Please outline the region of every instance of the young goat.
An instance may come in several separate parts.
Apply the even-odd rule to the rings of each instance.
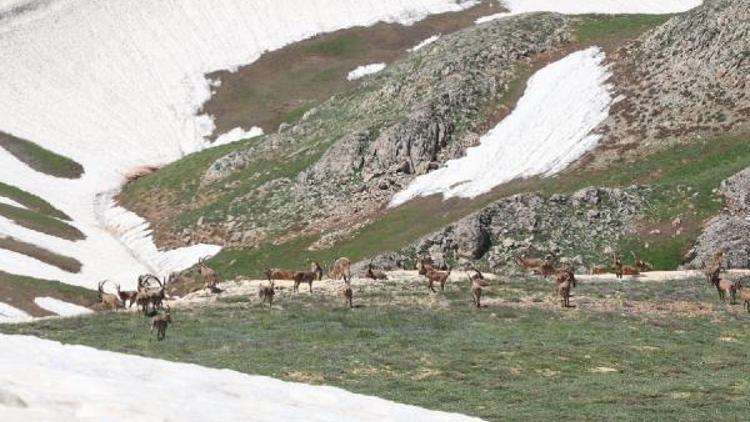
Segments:
[[[164,314],[160,313],[152,318],[151,329],[152,334],[155,328],[157,331],[157,340],[160,341],[165,338],[166,332],[168,325],[172,323],[171,312],[170,307],[166,306]]]
[[[736,304],[736,294],[738,289],[737,284],[728,280],[720,279],[714,284],[717,289],[719,297],[722,302],[726,302],[726,295],[729,294],[730,298],[730,304]]]
[[[104,292],[103,285],[110,280],[105,280],[98,283],[98,296],[99,300],[105,307],[109,309],[114,310],[121,308],[122,304],[119,299],[116,295]]]
[[[343,292],[343,294],[345,298],[345,302],[347,306],[351,309],[353,308],[353,291],[352,289],[350,280],[346,279],[343,281],[345,282],[345,286]]]
[[[448,268],[447,272],[438,271],[430,267],[424,275],[427,279],[428,283],[428,287],[432,292],[436,292],[434,285],[436,282],[440,284],[441,291],[443,291],[446,283],[449,277],[451,272],[451,267]]]
[[[261,301],[262,306],[266,301],[271,309],[272,304],[275,294],[275,286],[274,281],[272,278],[269,285],[261,285],[259,288],[258,295]]]
[[[365,275],[367,279],[368,278],[374,280],[388,280],[388,276],[387,275],[384,271],[378,270],[373,270],[373,266],[371,262],[368,265],[367,271]]]
[[[217,275],[216,271],[209,267],[205,262],[208,257],[204,257],[199,259],[198,263],[199,267],[199,275],[203,278],[204,282],[204,289],[212,289],[216,287],[217,281]]]

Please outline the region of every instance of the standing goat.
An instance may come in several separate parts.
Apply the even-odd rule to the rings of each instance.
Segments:
[[[339,257],[329,268],[329,276],[334,280],[344,279],[344,281],[351,279],[351,275],[350,271],[351,263],[349,259],[345,257]]]
[[[198,263],[199,267],[199,275],[203,278],[204,282],[204,289],[215,289],[217,282],[217,275],[216,271],[209,267],[205,262],[208,257],[204,257],[199,259]]]
[[[426,275],[427,271],[434,268],[434,263],[433,259],[429,256],[418,256],[416,262],[416,269],[419,275]]]
[[[137,300],[136,299],[138,292],[136,291],[122,291],[119,284],[116,284],[117,293],[119,298],[123,305],[128,307],[128,308],[132,307],[133,303]]]
[[[651,263],[644,261],[640,258],[640,255],[635,253],[632,250],[631,253],[633,255],[635,263],[635,267],[640,271],[638,272],[644,272],[653,271],[653,266]]]
[[[481,297],[483,288],[490,285],[485,279],[481,272],[480,272],[475,268],[473,268],[474,273],[469,278],[471,285],[471,299],[473,304],[478,308],[482,308],[481,301]]]
[[[171,310],[167,304],[164,314],[160,313],[153,317],[152,319],[150,332],[153,333],[154,329],[158,330],[157,331],[157,340],[161,341],[165,338],[166,332],[168,325],[172,323]]]
[[[448,268],[447,272],[441,271],[436,270],[430,267],[427,271],[425,275],[427,279],[428,283],[428,287],[432,292],[436,292],[434,285],[436,282],[440,284],[441,291],[444,291],[445,285],[449,277],[451,272],[451,267]]]
[[[564,281],[556,285],[556,289],[557,293],[560,297],[562,307],[566,308],[570,307],[570,301],[571,291],[573,287],[574,283],[574,279],[567,279]]]
[[[704,268],[703,270],[709,285],[717,283],[720,277],[720,274],[723,268],[723,251],[719,250],[714,253],[713,259],[707,264],[704,261]]]
[[[270,308],[272,307],[272,303],[275,295],[275,283],[273,279],[271,279],[268,285],[261,285],[259,288],[258,295],[262,305],[267,302]]]
[[[105,307],[109,309],[114,310],[121,308],[122,304],[118,296],[113,294],[104,292],[104,285],[110,280],[105,280],[98,283],[98,296],[99,300]]]
[[[343,294],[345,298],[345,302],[347,306],[351,309],[353,308],[353,290],[351,286],[351,282],[350,280],[345,278],[344,280],[345,284],[344,291],[343,289]]]
[[[514,257],[514,261],[525,271],[531,271],[540,274],[545,278],[552,274],[554,270],[553,266],[554,264],[554,254],[547,254],[544,259],[536,258],[529,258],[524,255],[518,255]]]
[[[323,271],[319,264],[316,262],[312,262],[311,267],[311,271],[303,272],[305,271],[296,272],[294,275],[294,282],[293,291],[298,293],[299,286],[301,283],[305,283],[309,284],[309,290],[312,294],[312,285],[314,280],[321,280]]]
[[[741,282],[741,281],[738,280],[736,284],[737,291],[740,293],[740,297],[742,301],[743,305],[743,307],[748,311],[746,312],[750,313],[750,289],[745,289]]]
[[[726,295],[729,294],[730,298],[730,304],[733,305],[736,303],[736,295],[738,288],[737,283],[728,280],[720,279],[714,284],[718,292],[719,297],[722,302],[726,302]]]

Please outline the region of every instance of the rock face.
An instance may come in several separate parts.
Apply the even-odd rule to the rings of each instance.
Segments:
[[[720,193],[724,198],[726,206],[721,214],[709,220],[704,231],[698,239],[695,246],[688,256],[690,260],[688,267],[695,268],[700,268],[711,259],[712,255],[718,250],[722,250],[725,255],[726,265],[730,268],[750,268],[750,167],[722,182]]]
[[[685,135],[710,132],[721,133],[750,123],[750,51],[747,46],[750,35],[750,0],[705,0],[704,5],[682,15],[677,16],[624,47],[614,55],[615,85],[621,100],[613,106],[610,117],[599,128],[604,135],[602,143],[620,145],[611,149],[612,155],[599,154],[598,160],[614,159],[628,145],[630,150],[646,148],[650,145],[665,142],[684,141]]]
[[[550,251],[565,258],[580,270],[607,260],[609,251],[617,248],[618,241],[630,230],[632,224],[641,213],[641,206],[651,192],[650,188],[634,186],[626,189],[586,188],[569,195],[556,194],[547,198],[537,193],[520,194],[496,202],[476,213],[472,214],[440,231],[427,236],[406,250],[402,251],[402,255],[430,254],[441,266],[447,261],[484,260],[492,270],[502,270],[514,265],[513,256],[524,253],[531,256],[542,256]]]

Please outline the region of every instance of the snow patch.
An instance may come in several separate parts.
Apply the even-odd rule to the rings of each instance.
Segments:
[[[667,14],[684,12],[702,5],[702,0],[503,0],[504,5],[510,12],[499,13],[479,18],[475,22],[479,24],[509,16],[524,13],[545,11],[567,14],[586,14],[590,13],[603,14]]]
[[[0,302],[0,323],[8,323],[29,321],[33,318],[25,312],[10,305]]]
[[[138,274],[149,272],[164,274],[194,264],[198,257],[217,253],[218,246],[202,245],[166,252],[156,250],[149,226],[143,219],[118,207],[112,199],[133,169],[167,164],[187,155],[212,146],[207,140],[216,127],[211,116],[198,114],[216,85],[205,74],[252,63],[263,53],[318,34],[354,26],[367,26],[379,21],[411,23],[433,13],[456,12],[475,5],[477,1],[433,0],[365,0],[361,1],[319,0],[307,3],[296,0],[255,1],[211,0],[152,1],[0,0],[0,57],[6,58],[0,67],[0,130],[29,141],[84,165],[85,174],[77,180],[59,179],[34,171],[4,150],[0,151],[0,180],[43,198],[74,219],[72,224],[87,236],[84,241],[72,242],[28,230],[6,220],[0,220],[0,233],[78,259],[83,265],[81,274],[68,274],[59,281],[93,288],[98,280],[110,278],[127,288],[133,287]],[[44,266],[34,274],[50,280],[56,274]],[[222,141],[245,137],[248,133],[231,132]],[[14,269],[6,262],[0,269]]]
[[[406,51],[410,52],[414,52],[419,50],[433,43],[438,40],[441,36],[441,34],[436,34],[424,40],[418,44],[411,48]]]
[[[393,197],[389,206],[397,206],[416,197],[442,193],[445,198],[456,197],[471,198],[490,191],[494,187],[514,179],[538,175],[550,176],[560,171],[595,145],[599,139],[599,135],[590,134],[592,130],[607,117],[612,100],[609,86],[606,82],[610,76],[609,70],[603,66],[605,55],[601,49],[593,47],[573,53],[541,69],[529,79],[526,90],[512,113],[480,139],[480,145],[467,149],[465,157],[448,161],[444,167],[416,178],[408,187]]]
[[[375,63],[371,64],[360,66],[348,73],[347,80],[352,81],[359,79],[365,76],[374,74],[379,72],[385,69],[386,65],[385,63]]]
[[[70,303],[50,297],[38,297],[34,299],[34,303],[41,308],[58,315],[63,316],[73,316],[92,313],[94,312],[90,309],[85,307]]]
[[[10,205],[18,208],[27,209],[25,206],[9,198],[2,196],[0,196],[0,203],[3,204]]]
[[[0,420],[66,420],[148,421],[159,420],[190,421],[220,421],[241,420],[264,421],[346,421],[355,419],[359,421],[479,421],[463,415],[433,411],[349,392],[338,388],[291,383],[267,377],[246,375],[235,371],[217,369],[109,352],[82,346],[66,345],[33,337],[0,335],[0,384],[6,392],[18,397],[28,405],[24,408],[0,407]]]
[[[247,131],[239,127],[236,127],[230,131],[223,134],[218,137],[212,145],[213,146],[217,146],[224,145],[236,142],[242,140],[248,139],[264,135],[262,128],[254,127]]]

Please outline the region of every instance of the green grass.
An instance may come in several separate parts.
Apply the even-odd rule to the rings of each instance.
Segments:
[[[430,408],[473,415],[490,420],[743,420],[749,409],[750,384],[745,374],[750,370],[748,316],[739,307],[718,305],[714,293],[698,281],[645,284],[640,282],[580,284],[573,301],[579,308],[562,311],[546,301],[527,307],[512,304],[531,295],[551,302],[550,285],[534,279],[499,284],[487,291],[488,300],[502,301],[479,311],[469,308],[466,287],[451,286],[445,296],[437,295],[429,301],[423,287],[403,290],[399,282],[392,282],[389,289],[355,289],[356,310],[345,310],[342,297],[283,293],[277,298],[279,306],[270,311],[242,297],[224,298],[211,307],[174,310],[175,321],[164,342],[157,342],[148,334],[147,323],[139,316],[121,313],[0,327],[3,333],[32,335],[109,350],[313,383],[337,386],[348,390]],[[618,298],[631,305],[668,305],[674,301],[692,301],[708,308],[708,315],[631,313],[622,308],[611,311],[594,310],[583,298],[595,301]],[[615,373],[597,373],[599,367],[615,368]]]
[[[53,297],[68,302],[86,306],[92,306],[99,300],[95,291],[50,280],[42,280],[10,274],[0,271],[0,301],[23,310],[34,316],[43,316],[50,315],[50,313],[38,307],[34,302],[35,297]]]
[[[15,137],[6,133],[0,132],[0,147],[4,148],[18,159],[37,171],[56,177],[74,179],[78,178],[82,175],[84,171],[81,165],[70,159],[54,153],[37,145],[32,142]]]
[[[308,47],[306,52],[309,53],[324,56],[343,58],[353,57],[361,53],[361,49],[365,46],[365,40],[356,34],[344,34],[332,38],[326,37],[326,39],[320,42],[314,44]]]
[[[576,39],[582,42],[586,42],[607,43],[613,41],[619,41],[625,38],[633,38],[650,29],[662,24],[675,15],[656,15],[634,14],[632,15],[584,15],[579,17],[579,21],[575,31]]]
[[[10,185],[0,182],[0,196],[4,196],[13,200],[25,206],[30,210],[56,218],[69,221],[70,217],[58,210],[47,202],[35,195],[34,195]]]
[[[0,237],[0,249],[10,250],[36,259],[59,268],[65,271],[76,273],[80,271],[82,264],[76,259],[61,255],[42,248],[35,245],[20,241],[11,237]]]
[[[54,236],[70,240],[82,240],[86,236],[76,228],[60,220],[47,215],[5,204],[0,204],[0,215],[12,220],[18,224],[29,229],[37,231]]]

